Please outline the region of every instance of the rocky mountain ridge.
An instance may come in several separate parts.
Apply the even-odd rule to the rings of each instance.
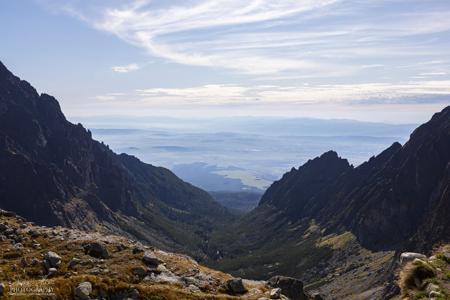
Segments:
[[[39,95],[30,84],[16,77],[0,62],[0,207],[16,212],[30,220],[43,225],[61,225],[85,229],[91,229],[101,226],[111,231],[129,235],[152,244],[161,248],[188,252],[198,257],[203,255],[203,249],[210,231],[230,219],[231,215],[204,191],[184,182],[167,169],[143,163],[136,158],[125,154],[117,155],[105,145],[92,139],[91,133],[80,124],[75,125],[66,120],[56,99],[46,94]]]
[[[450,165],[450,106],[432,116],[430,121],[415,130],[406,145],[395,143],[378,155],[357,167],[352,166],[335,152],[330,151],[285,174],[280,180],[272,184],[263,196],[258,207],[238,220],[226,230],[219,230],[214,233],[210,245],[211,259],[208,264],[236,275],[263,279],[275,273],[301,278],[309,288],[342,298],[351,296],[340,292],[347,291],[361,297],[381,297],[394,268],[397,255],[403,251],[430,251],[435,244],[450,242],[450,193],[449,169]],[[360,285],[356,283],[361,276],[366,278]],[[333,274],[337,274],[332,278],[323,278]]]

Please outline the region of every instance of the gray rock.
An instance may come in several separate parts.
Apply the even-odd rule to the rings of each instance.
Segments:
[[[92,291],[92,286],[90,282],[82,282],[76,287],[75,292],[75,298],[78,299],[82,300],[86,300],[90,299],[90,295]]]
[[[163,262],[157,258],[153,253],[154,252],[146,251],[143,256],[142,259],[143,262],[147,265],[153,266],[157,266],[161,264]]]
[[[143,253],[145,251],[143,247],[135,246],[132,251],[133,254]]]
[[[318,293],[314,293],[312,294],[311,295],[311,299],[314,300],[324,300],[324,298]]]
[[[270,298],[273,299],[279,299],[281,296],[281,289],[279,288],[275,288],[270,291]]]
[[[427,295],[431,295],[429,294],[433,291],[437,291],[439,290],[439,286],[432,283],[429,283],[426,287],[425,292],[426,290]]]
[[[48,277],[54,276],[57,272],[57,269],[55,268],[49,268],[48,271],[48,275],[47,273]]]
[[[16,217],[16,214],[15,213],[10,211],[0,210],[0,214],[1,216],[10,217]]]
[[[191,293],[197,293],[201,292],[200,288],[195,285],[191,284],[187,287],[188,289]]]
[[[270,278],[268,282],[269,286],[273,288],[280,288],[282,294],[286,296],[292,300],[307,300],[307,296],[305,294],[303,290],[303,283],[299,280],[294,278],[282,276],[275,276]]]
[[[415,259],[426,259],[426,256],[423,254],[411,252],[402,252],[400,256],[400,263],[402,264],[407,262],[412,261]]]
[[[6,287],[4,283],[0,283],[0,296],[3,296],[5,292]]]
[[[61,258],[57,253],[50,251],[44,255],[44,262],[47,268],[47,269],[54,268],[58,268],[61,263]]]
[[[69,262],[68,267],[70,269],[74,268],[75,266],[81,262],[82,261],[78,258],[71,258],[73,259]]]
[[[242,294],[247,292],[247,290],[243,284],[243,282],[241,278],[235,278],[228,280],[226,283],[226,287],[228,291],[234,294]]]
[[[444,296],[442,294],[442,293],[435,291],[431,291],[428,296],[430,297],[428,298],[436,298]]]
[[[141,277],[145,277],[146,273],[147,275],[147,270],[142,267],[138,266],[139,267],[134,267],[132,270],[132,272],[133,274],[138,276]]]
[[[86,244],[83,246],[86,254],[96,258],[106,259],[110,257],[108,250],[105,244],[101,242],[93,242]]]

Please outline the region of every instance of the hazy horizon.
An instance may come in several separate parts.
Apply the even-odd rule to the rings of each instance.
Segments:
[[[64,111],[70,118],[123,115],[129,117],[150,115],[184,117],[260,116],[305,117],[400,123],[421,123],[450,103],[450,41],[449,2],[444,0],[422,1],[383,1],[369,2],[348,0],[284,1],[251,1],[244,3],[233,0],[211,2],[202,0],[174,1],[151,1],[141,0],[119,1],[81,1],[29,0],[25,1],[1,1],[0,9],[0,31],[7,40],[0,49],[0,59],[17,75],[27,80],[40,91],[53,95],[59,100]]]

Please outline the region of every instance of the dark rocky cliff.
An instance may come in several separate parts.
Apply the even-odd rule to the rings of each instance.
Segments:
[[[116,231],[128,233],[164,248],[198,251],[202,248],[210,230],[228,219],[228,213],[205,192],[181,180],[168,170],[143,163],[134,157],[125,154],[117,155],[105,145],[92,139],[91,133],[80,124],[74,125],[66,120],[56,99],[46,94],[39,95],[30,84],[16,77],[0,63],[0,208],[11,210],[40,224],[47,225],[63,225],[87,229],[96,227],[100,224]]]

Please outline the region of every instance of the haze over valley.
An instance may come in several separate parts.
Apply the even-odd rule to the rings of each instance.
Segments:
[[[394,124],[374,123],[346,120],[309,119],[303,118],[244,117],[205,119],[180,119],[168,117],[143,117],[134,119],[120,118],[107,120],[88,118],[80,121],[91,129],[95,138],[106,143],[116,152],[132,154],[149,163],[169,168],[183,179],[208,191],[227,191],[231,192],[248,191],[261,193],[275,180],[279,179],[283,173],[295,166],[300,166],[308,160],[332,149],[336,150],[341,156],[346,157],[353,165],[358,165],[397,141],[401,143],[405,142],[416,124]]]

